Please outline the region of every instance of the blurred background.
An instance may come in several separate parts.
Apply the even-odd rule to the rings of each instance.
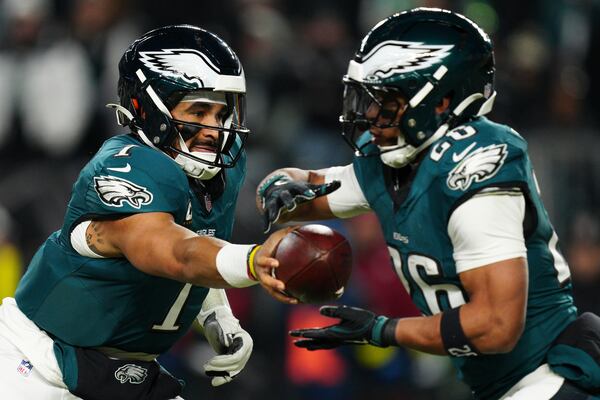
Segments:
[[[128,44],[145,31],[166,24],[192,23],[217,33],[233,47],[244,64],[248,88],[248,121],[253,133],[248,144],[248,177],[238,204],[234,243],[262,242],[261,223],[254,206],[254,188],[264,175],[276,167],[290,166],[317,168],[349,163],[352,154],[339,135],[337,119],[341,109],[342,91],[341,78],[363,35],[378,21],[392,13],[418,6],[444,7],[465,14],[480,24],[492,37],[496,50],[498,98],[491,119],[514,126],[528,141],[544,199],[572,271],[576,302],[581,311],[600,311],[597,295],[600,285],[600,101],[600,56],[593,51],[600,48],[600,0],[476,0],[448,1],[374,0],[242,0],[149,2],[141,0],[0,0],[0,297],[11,295],[31,256],[47,235],[61,226],[64,210],[77,174],[106,138],[123,132],[104,105],[116,101],[117,62]],[[313,306],[282,306],[256,288],[228,291],[233,310],[256,341],[253,357],[236,382],[214,390],[201,370],[212,351],[197,332],[192,332],[161,360],[173,373],[186,379],[185,399],[197,399],[437,399],[468,400],[470,392],[458,382],[446,359],[398,349],[378,349],[368,346],[312,353],[294,349],[286,333],[291,327],[314,326],[324,323]],[[393,271],[376,219],[370,215],[330,224],[351,239],[355,253],[354,276],[342,301],[398,317],[417,314]]]

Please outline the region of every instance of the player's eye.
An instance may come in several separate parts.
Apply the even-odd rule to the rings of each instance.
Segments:
[[[222,122],[226,122],[225,121],[229,116],[230,114],[228,109],[227,108],[223,108],[219,113],[218,116],[218,120]]]

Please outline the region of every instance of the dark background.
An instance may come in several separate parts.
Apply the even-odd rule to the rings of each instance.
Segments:
[[[234,243],[262,242],[261,223],[254,206],[254,189],[262,177],[273,168],[288,166],[318,168],[349,163],[352,154],[339,135],[338,117],[342,98],[341,78],[362,36],[378,21],[394,12],[418,6],[439,6],[461,12],[475,20],[492,36],[496,49],[498,99],[490,118],[512,126],[527,139],[546,205],[571,267],[577,303],[581,310],[600,311],[595,293],[600,289],[600,234],[599,229],[600,171],[599,90],[600,2],[595,0],[530,0],[415,1],[403,0],[223,0],[219,1],[65,0],[0,0],[0,296],[9,296],[33,253],[49,233],[59,228],[72,185],[80,169],[107,137],[123,132],[115,123],[114,114],[103,106],[116,100],[117,61],[129,43],[145,31],[165,24],[192,23],[217,33],[233,47],[244,64],[248,89],[248,122],[253,132],[248,144],[248,177],[238,204]],[[232,384],[214,390],[202,373],[202,364],[213,354],[199,334],[192,332],[161,360],[175,374],[187,379],[185,399],[457,399],[469,399],[468,391],[456,379],[447,359],[401,349],[349,348],[340,351],[312,353],[294,350],[285,332],[292,327],[321,325],[322,321],[312,306],[282,306],[257,288],[229,291],[231,303],[243,325],[255,339],[255,351],[243,374]],[[393,271],[376,220],[370,215],[330,224],[350,238],[356,255],[353,276],[343,303],[361,305],[396,317],[415,313]]]

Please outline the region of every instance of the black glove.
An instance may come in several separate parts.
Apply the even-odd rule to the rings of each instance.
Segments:
[[[340,181],[333,181],[329,183],[319,185],[301,181],[293,181],[288,176],[282,175],[275,175],[260,186],[257,192],[262,204],[263,210],[264,233],[268,233],[273,223],[276,223],[283,211],[289,212],[294,210],[298,205],[314,199],[321,196],[327,195],[340,187]]]
[[[398,320],[376,315],[370,311],[358,308],[345,306],[324,306],[319,309],[321,314],[328,317],[341,319],[340,323],[322,328],[297,329],[290,332],[290,336],[305,338],[294,342],[296,346],[310,350],[331,349],[341,345],[356,344],[371,344],[380,347],[384,347],[397,344],[395,338],[395,330]]]

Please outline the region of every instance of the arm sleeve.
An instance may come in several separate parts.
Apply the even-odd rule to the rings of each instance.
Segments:
[[[96,253],[91,249],[87,243],[86,238],[86,233],[87,229],[91,222],[91,220],[87,220],[80,223],[75,227],[71,233],[70,238],[72,246],[78,254],[88,257],[93,258],[105,258],[105,257]]]
[[[361,189],[355,174],[353,165],[351,164],[345,166],[331,167],[325,171],[325,182],[328,183],[338,179],[341,183],[340,188],[327,196],[329,206],[333,214],[339,218],[348,218],[365,213],[371,210],[370,206]]]
[[[527,252],[523,230],[523,222],[525,215],[525,200],[522,193],[509,193],[499,190],[495,193],[488,190],[473,197],[458,207],[451,215],[447,229],[454,248],[453,256],[456,266],[456,272],[459,273],[500,261],[520,257],[527,257]]]

